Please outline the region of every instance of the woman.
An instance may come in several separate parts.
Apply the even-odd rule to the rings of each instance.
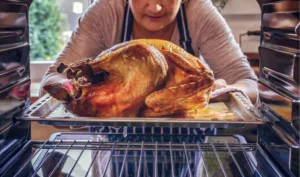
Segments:
[[[81,59],[96,56],[102,51],[111,47],[116,44],[133,39],[148,38],[168,40],[182,47],[187,51],[205,61],[213,71],[217,80],[214,89],[224,87],[236,87],[244,91],[249,97],[254,104],[257,99],[257,78],[248,63],[240,48],[236,43],[229,27],[213,5],[210,0],[188,0],[183,2],[180,0],[130,0],[127,3],[126,0],[96,0],[79,21],[79,23],[72,36],[70,41],[67,45],[54,64],[50,67],[42,81],[42,86],[49,83],[59,81],[64,82],[63,76],[56,74],[56,68],[61,63],[72,63]]]
[[[94,58],[103,51],[119,43],[134,39],[148,38],[153,39],[162,39],[170,41],[180,46],[190,53],[202,60],[213,70],[216,80],[213,89],[218,89],[224,87],[235,87],[244,91],[254,104],[257,100],[257,79],[246,58],[238,45],[235,41],[230,29],[221,15],[213,5],[210,0],[188,0],[184,1],[180,0],[96,0],[78,22],[79,23],[72,35],[71,39],[54,64],[50,66],[42,81],[42,86],[54,82],[67,82],[66,78],[55,71],[60,63],[69,64],[85,58]]]
[[[96,0],[79,21],[79,24],[73,33],[70,41],[65,48],[56,61],[48,70],[42,82],[42,86],[50,83],[59,81],[63,83],[68,80],[62,76],[56,73],[56,69],[60,63],[68,64],[86,58],[94,58],[102,51],[107,49],[119,43],[134,39],[148,38],[149,39],[162,39],[170,41],[180,46],[190,53],[202,60],[213,70],[216,79],[214,89],[225,87],[236,87],[244,91],[249,97],[254,104],[257,99],[257,78],[248,63],[240,48],[236,43],[232,34],[227,24],[210,0],[189,0],[185,1],[177,0],[127,0]],[[152,133],[156,132],[171,133],[192,133],[190,129],[149,129],[136,129],[126,130],[131,133]],[[94,168],[94,174],[102,174],[104,170],[100,164],[106,164],[106,158],[99,158],[94,164],[100,168]],[[108,132],[116,132],[120,133],[121,129],[109,128]],[[102,132],[106,129],[91,128],[91,131]],[[109,153],[103,151],[98,154],[108,157]],[[194,133],[204,133],[198,130],[193,130]],[[97,140],[102,140],[107,137],[98,137]],[[108,174],[113,174],[111,170]],[[184,167],[177,167],[182,168],[184,172]]]

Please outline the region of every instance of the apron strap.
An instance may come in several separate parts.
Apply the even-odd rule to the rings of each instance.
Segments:
[[[133,20],[134,18],[129,6],[128,0],[126,2],[126,4],[124,14],[123,20],[122,31],[121,40],[120,38],[121,43],[124,42],[129,41],[131,40],[131,36]]]
[[[180,45],[188,52],[194,56],[195,54],[192,47],[192,41],[190,37],[188,27],[184,3],[182,3],[178,13],[176,17],[179,31],[180,37]]]

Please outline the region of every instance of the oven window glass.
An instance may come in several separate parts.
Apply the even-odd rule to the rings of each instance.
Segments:
[[[30,40],[31,48],[30,55],[31,61],[54,61],[67,42],[70,38],[72,32],[75,28],[81,15],[87,10],[89,4],[89,0],[34,0],[30,7],[29,14]]]
[[[28,77],[26,77],[28,72],[25,64],[28,58],[28,54],[29,46],[21,47],[15,49],[5,50],[0,52],[0,118],[2,122],[1,116],[21,104],[21,102],[27,99],[29,95],[30,85],[30,81]]]

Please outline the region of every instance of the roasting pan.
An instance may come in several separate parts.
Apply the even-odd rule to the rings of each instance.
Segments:
[[[221,101],[210,102],[208,106],[205,110],[198,110],[201,113],[193,114],[193,118],[167,117],[150,117],[152,118],[144,117],[113,117],[109,118],[93,117],[79,117],[67,111],[64,107],[63,103],[55,99],[48,94],[44,95],[40,99],[30,106],[24,117],[19,119],[30,121],[37,121],[43,124],[58,126],[125,126],[148,127],[173,127],[214,128],[225,128],[245,126],[251,124],[264,124],[266,121],[253,104],[240,92],[231,92],[226,94],[225,98]]]

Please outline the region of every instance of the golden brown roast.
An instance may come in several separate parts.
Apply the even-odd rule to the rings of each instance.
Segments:
[[[177,114],[184,115],[186,111],[197,108],[202,108],[208,103],[212,86],[214,81],[212,71],[208,68],[196,58],[184,51],[185,50],[170,42],[161,40],[152,40],[140,39],[119,44],[103,52],[93,60],[83,60],[68,66],[63,64],[58,68],[58,72],[65,74],[71,81],[70,83],[60,84],[56,83],[44,86],[44,89],[50,93],[54,98],[65,102],[65,105],[68,110],[80,116],[99,117],[130,117],[143,116],[147,117],[160,116],[169,116]]]

